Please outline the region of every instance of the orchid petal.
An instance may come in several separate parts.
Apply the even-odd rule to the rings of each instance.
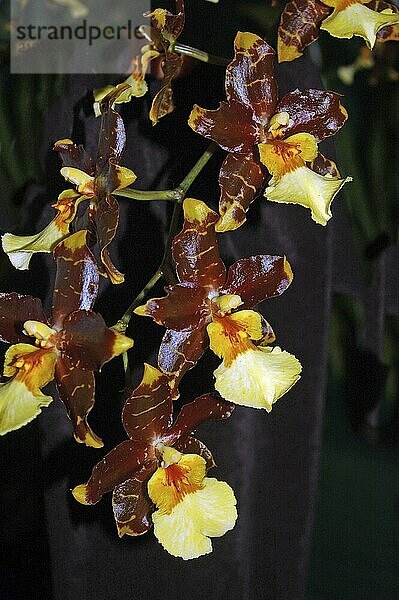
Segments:
[[[145,363],[143,377],[141,382],[126,401],[122,413],[122,421],[126,432],[131,439],[148,443],[153,442],[164,435],[167,429],[171,426],[173,414],[171,392],[167,377],[157,369]]]
[[[391,9],[386,9],[378,13],[358,3],[348,5],[342,10],[336,10],[327,18],[322,22],[321,29],[327,31],[333,36],[339,38],[351,38],[355,35],[363,38],[369,47],[373,48],[376,40],[376,36],[379,30],[387,26],[391,26],[399,23],[399,14],[394,13]]]
[[[148,482],[149,497],[160,507],[152,516],[154,527],[154,533],[161,545],[171,554],[182,558],[186,560],[199,557],[212,551],[211,537],[220,537],[233,528],[237,519],[236,502],[233,491],[227,483],[218,481],[213,478],[204,478],[205,470],[205,460],[196,455],[185,455],[176,466],[184,470],[190,491],[184,495],[169,512],[165,506],[168,491],[166,469],[159,468]]]
[[[24,270],[28,269],[33,254],[39,252],[50,253],[59,242],[69,234],[69,226],[75,217],[78,205],[84,198],[72,190],[66,190],[59,196],[58,201],[52,206],[57,210],[58,214],[43,230],[36,234],[29,236],[18,236],[13,234],[7,233],[2,236],[2,243],[3,249],[7,254],[14,267],[20,270]]]
[[[237,100],[252,109],[255,120],[264,124],[273,112],[277,102],[277,85],[274,75],[273,62],[275,51],[261,38],[254,34],[246,32],[238,32],[234,42],[235,55],[233,60],[228,66],[226,72],[226,93],[228,101]]]
[[[192,198],[188,198],[183,201],[184,223],[181,232],[175,237],[172,250],[178,277],[181,282],[189,282],[205,288],[210,292],[216,291],[223,285],[226,274],[225,267],[220,257],[216,238],[215,225],[218,220],[219,215],[207,207],[204,202]]]
[[[216,225],[216,231],[219,232],[234,230],[241,226],[246,220],[246,212],[252,202],[260,191],[265,180],[266,175],[265,170],[259,160],[254,158],[253,154],[246,155],[234,154],[228,154],[221,167],[219,177],[219,183],[221,190],[221,194],[219,204],[220,219]]]
[[[251,153],[255,144],[259,141],[260,133],[259,128],[254,119],[254,114],[252,109],[242,103],[232,99],[230,102],[221,102],[219,108],[215,110],[208,110],[195,105],[190,115],[188,123],[193,130],[206,138],[211,139],[217,143],[220,147],[229,152],[240,153],[245,155]]]
[[[256,408],[264,408],[269,413],[272,409],[272,405],[292,387],[299,379],[302,368],[298,360],[291,354],[276,347],[272,348],[266,347],[257,347],[238,354],[230,365],[221,364],[214,372],[216,390],[227,400],[236,404]]]
[[[291,61],[302,55],[305,48],[316,40],[319,36],[319,23],[330,14],[330,10],[318,0],[292,0],[285,5],[279,24],[277,48],[279,62]]]
[[[42,394],[41,389],[54,378],[54,371],[56,356],[54,350],[42,349],[27,344],[21,343],[10,347],[5,356],[4,375],[13,379],[0,385],[0,436],[20,428],[30,422],[41,412],[41,408],[49,405],[52,401],[52,397]]]
[[[296,169],[283,175],[281,179],[277,180],[272,179],[269,183],[269,187],[265,190],[265,197],[269,200],[281,203],[289,203],[298,204],[310,209],[312,218],[318,224],[325,225],[332,215],[330,207],[333,200],[336,195],[346,183],[352,180],[352,178],[339,179],[327,176],[323,176],[319,175],[305,166]]]

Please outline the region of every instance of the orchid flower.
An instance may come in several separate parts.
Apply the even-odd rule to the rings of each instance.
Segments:
[[[8,255],[12,263],[19,269],[27,269],[32,254],[36,252],[51,252],[60,240],[68,235],[70,223],[75,219],[78,206],[83,201],[89,201],[86,209],[84,226],[99,243],[101,260],[100,273],[116,284],[124,282],[124,276],[114,266],[109,255],[108,247],[115,235],[119,220],[119,205],[112,195],[113,191],[125,188],[135,181],[136,176],[131,170],[119,165],[119,160],[125,145],[126,137],[122,118],[112,107],[114,100],[127,86],[120,86],[116,93],[107,95],[102,102],[102,117],[96,162],[94,162],[81,145],[74,144],[69,138],[56,142],[54,149],[59,152],[63,162],[61,173],[66,180],[74,184],[76,188],[63,191],[54,207],[59,213],[44,230],[33,236],[17,236],[7,233],[2,238],[3,249]]]
[[[233,264],[227,272],[219,254],[216,238],[215,226],[219,216],[199,200],[185,199],[183,206],[185,219],[182,231],[177,235],[173,243],[173,252],[179,283],[166,287],[167,297],[150,300],[144,305],[135,310],[136,314],[150,317],[167,328],[160,347],[158,361],[160,369],[171,377],[171,385],[177,397],[177,386],[184,373],[195,365],[209,345],[214,352],[224,360],[215,372],[216,389],[227,401],[242,405],[271,410],[273,403],[290,389],[299,378],[301,366],[295,357],[277,347],[272,349],[266,345],[276,339],[269,324],[251,308],[265,299],[280,295],[291,283],[293,275],[289,264],[285,257],[260,255],[242,259]]]
[[[339,38],[351,38],[355,36],[363,37],[369,48],[373,48],[376,41],[383,42],[399,39],[399,12],[396,6],[381,0],[291,0],[286,5],[282,13],[278,31],[278,62],[291,61],[302,55],[305,48],[318,39],[320,30],[325,30],[333,36]]]
[[[103,365],[114,357],[128,350],[134,344],[131,339],[106,327],[103,318],[92,311],[98,288],[98,272],[94,258],[86,245],[87,231],[81,230],[59,243],[54,251],[54,256],[57,262],[57,271],[51,316],[47,320],[40,299],[13,293],[0,293],[0,340],[12,344],[5,355],[4,376],[10,377],[8,382],[0,384],[0,435],[20,428],[31,421],[41,412],[41,408],[50,404],[52,397],[41,392],[42,387],[55,378],[59,394],[66,407],[68,415],[72,422],[76,440],[89,446],[100,447],[104,444],[93,432],[85,419],[94,405],[94,371],[100,370]]]
[[[113,491],[113,510],[119,536],[128,535],[133,536],[144,535],[154,524],[154,534],[166,550],[173,555],[188,559],[197,557],[212,551],[211,537],[219,537],[234,527],[237,516],[234,493],[228,484],[205,476],[206,472],[215,465],[212,455],[206,446],[191,434],[199,424],[209,419],[225,419],[231,415],[234,406],[209,394],[200,397],[183,407],[173,423],[172,395],[169,378],[154,367],[145,363],[142,381],[125,403],[122,414],[122,421],[129,440],[124,441],[112,450],[95,466],[87,483],[76,486],[72,492],[76,500],[83,504],[96,504],[106,492]]]
[[[189,125],[196,132],[215,141],[229,153],[220,170],[219,181],[221,192],[219,207],[221,217],[216,227],[220,232],[238,228],[246,219],[245,214],[250,204],[260,192],[268,174],[273,175],[265,192],[266,198],[275,202],[294,203],[310,208],[314,221],[324,225],[331,216],[331,202],[340,189],[350,178],[340,179],[337,166],[318,151],[318,143],[337,132],[347,119],[346,110],[341,106],[339,93],[311,89],[303,91],[296,90],[287,94],[278,102],[277,95],[277,85],[273,70],[274,50],[256,34],[238,32],[235,41],[235,55],[226,72],[226,88],[227,102],[222,102],[217,110],[207,110],[195,105],[189,119]]]
[[[164,74],[161,87],[153,100],[149,115],[153,125],[157,124],[160,119],[170,113],[174,111],[172,82],[180,73],[183,63],[183,57],[174,51],[174,46],[177,40],[180,36],[183,30],[185,22],[185,13],[184,0],[176,0],[176,14],[172,14],[167,9],[158,8],[143,15],[151,19],[152,27],[150,33],[151,44],[148,51],[150,59],[154,58],[155,54],[162,57],[161,67]]]

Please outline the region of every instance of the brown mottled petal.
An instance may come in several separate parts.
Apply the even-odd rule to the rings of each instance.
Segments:
[[[239,309],[250,309],[257,304],[266,299],[277,296],[283,293],[291,283],[293,276],[291,268],[286,258],[280,256],[259,255],[246,258],[240,259],[229,268],[226,284],[223,293],[239,295],[243,302]]]
[[[200,456],[205,459],[206,463],[206,467],[207,471],[216,466],[213,456],[211,452],[204,443],[192,436],[189,436],[177,441],[174,446],[177,450],[184,454],[196,454]]]
[[[96,177],[106,174],[108,167],[110,161],[118,164],[126,142],[126,136],[124,124],[122,118],[117,111],[112,108],[114,99],[111,93],[102,100],[101,105],[102,114],[96,161]],[[106,187],[106,191],[112,191]]]
[[[150,18],[155,29],[160,32],[166,42],[176,41],[182,32],[184,27],[185,19],[185,9],[183,0],[176,0],[176,14],[174,14],[165,9],[158,8],[150,12],[144,13],[144,16]]]
[[[235,407],[234,404],[227,402],[215,394],[208,393],[197,398],[192,402],[183,406],[171,428],[169,430],[163,441],[166,445],[173,445],[176,440],[184,439],[192,433],[202,423],[209,420],[221,420],[230,417]]]
[[[21,342],[29,342],[31,339],[23,334],[23,323],[29,320],[38,321],[47,324],[47,319],[44,313],[41,300],[27,295],[21,295],[14,292],[10,293],[0,293],[0,340],[7,343],[14,344]]]
[[[154,452],[151,448],[132,440],[126,440],[113,449],[93,468],[91,476],[87,483],[76,487],[73,491],[74,497],[83,504],[94,504],[98,502],[105,493],[110,491],[127,480],[135,476],[136,472],[141,469],[147,462],[155,459]]]
[[[69,418],[72,422],[74,429],[74,436],[77,442],[82,443],[88,446],[98,448],[103,447],[103,442],[92,430],[88,424],[86,419],[94,404],[95,399],[94,394],[95,385],[94,376],[92,371],[84,371],[77,368],[69,361],[67,357],[58,357],[55,368],[55,375],[57,387],[61,400],[65,404]]]
[[[57,328],[61,327],[65,316],[78,309],[91,310],[94,304],[97,295],[99,275],[95,259],[86,244],[87,231],[81,230],[67,238],[57,245],[53,253],[54,258],[57,262],[57,273],[54,288],[52,314],[52,325]]]
[[[188,123],[193,130],[206,138],[214,140],[222,148],[230,152],[236,152],[244,154],[248,154],[252,152],[254,145],[258,143],[259,139],[259,130],[258,126],[254,120],[254,114],[252,109],[237,101],[233,100],[229,102],[221,102],[219,108],[215,110],[208,110],[195,105],[190,115]]]
[[[253,109],[254,119],[263,124],[273,114],[277,101],[277,85],[274,75],[273,62],[275,51],[260,37],[251,33],[238,32],[234,41],[235,55],[233,60],[228,66],[226,72],[226,93],[228,101],[237,100]]]
[[[57,347],[63,357],[67,357],[75,367],[85,370],[92,370],[96,371],[100,370],[103,365],[114,357],[129,349],[133,345],[133,341],[123,335],[118,333],[107,327],[101,315],[95,313],[87,310],[77,310],[66,317],[63,322],[63,329],[57,334],[56,341]]]
[[[90,175],[94,173],[95,166],[93,161],[85,150],[82,145],[74,144],[70,139],[64,139],[56,142],[53,148],[55,151],[59,152],[64,167],[70,167],[79,169]]]
[[[153,100],[149,115],[153,125],[156,125],[161,118],[173,112],[174,108],[172,82],[180,73],[183,63],[183,56],[173,53],[167,53],[162,62],[162,68],[164,75],[160,89]]]
[[[191,283],[183,283],[166,287],[167,296],[163,298],[155,298],[150,300],[143,306],[135,310],[135,313],[144,316],[150,316],[159,324],[164,326],[169,329],[181,330],[195,327],[210,313],[209,304],[206,300],[208,293],[206,289]]]
[[[196,329],[183,331],[167,330],[162,340],[159,351],[158,358],[158,367],[171,378],[172,395],[174,399],[178,397],[177,387],[181,379],[186,372],[194,367],[207,348],[209,344],[205,329],[206,323],[202,323]]]
[[[114,488],[112,499],[113,510],[119,537],[121,537],[125,534],[132,536],[137,536],[145,534],[152,527],[151,514],[154,509],[154,505],[148,496],[147,487],[147,482],[155,471],[158,465],[157,461],[153,461],[149,465],[138,471],[134,477],[127,480]]]
[[[377,32],[376,38],[378,42],[399,41],[399,25],[393,25],[384,27]],[[394,13],[399,13],[399,8],[392,3],[385,2],[382,0],[373,0],[365,6],[377,12],[382,12],[383,10],[390,9]]]
[[[122,420],[124,428],[131,439],[142,441],[149,443],[160,437],[171,424],[173,411],[172,406],[171,391],[169,385],[168,379],[164,374],[154,367],[145,363],[143,377],[141,382],[126,401],[122,413]]]
[[[246,219],[246,213],[251,203],[260,191],[264,182],[266,175],[266,171],[260,162],[251,154],[245,156],[232,154],[228,154],[222,165],[219,176],[219,183],[221,190],[221,194],[219,204],[219,208],[221,217],[216,226],[216,231],[222,232],[236,229],[244,223]]]
[[[176,14],[174,15],[170,13],[166,15],[164,27],[162,29],[162,35],[168,39],[177,40],[181,34],[183,30],[185,22],[185,13],[184,0],[175,0],[176,8]]]
[[[319,152],[315,160],[307,165],[311,169],[320,175],[324,176],[328,174],[332,175],[334,177],[340,178],[340,174],[335,162],[329,159]]]
[[[304,132],[314,135],[317,141],[319,142],[326,138],[335,134],[344,124],[348,116],[346,110],[340,103],[341,95],[334,92],[312,89],[301,91],[298,89],[285,95],[277,106],[276,113],[281,112],[287,112],[290,117],[289,124],[281,129],[285,138],[297,133]]]
[[[98,243],[100,248],[100,254],[104,269],[100,272],[108,277],[113,284],[119,284],[124,282],[124,275],[117,270],[110,257],[108,247],[114,238],[119,221],[119,207],[118,203],[112,195],[102,196],[97,197],[92,217],[93,222],[96,230]]]
[[[319,23],[330,14],[331,10],[330,8],[317,0],[292,0],[286,4],[281,16],[278,32],[278,40],[277,44],[278,58],[278,62],[290,61],[302,55],[305,48],[313,42],[319,37]]]
[[[174,238],[172,251],[178,277],[181,282],[189,282],[216,292],[223,285],[226,275],[225,267],[220,257],[216,236],[215,225],[219,218],[218,214],[208,208],[206,204],[198,200],[187,198],[183,202],[184,218],[183,228],[180,233]]]

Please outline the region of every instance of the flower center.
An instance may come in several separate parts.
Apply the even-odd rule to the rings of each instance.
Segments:
[[[203,459],[195,455],[184,455],[172,448],[160,443],[155,447],[161,455],[163,460],[162,467],[158,468],[152,479],[152,483],[150,496],[160,510],[166,514],[170,514],[176,505],[178,505],[186,496],[204,488],[203,478],[204,474]]]
[[[24,330],[27,335],[35,338],[35,345],[41,348],[53,349],[56,346],[54,337],[57,332],[43,323],[31,320],[33,321],[26,321],[24,324]]]

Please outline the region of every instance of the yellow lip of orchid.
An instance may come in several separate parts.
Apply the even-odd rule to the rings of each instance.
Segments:
[[[273,404],[293,386],[300,377],[301,366],[298,360],[291,354],[277,347],[273,348],[256,346],[253,342],[262,339],[262,326],[261,315],[251,310],[243,310],[234,314],[215,319],[207,328],[210,341],[210,348],[219,356],[223,358],[223,362],[214,372],[215,380],[215,388],[221,395],[225,399],[236,404],[257,408],[263,408],[270,412]]]
[[[331,204],[334,198],[346,183],[352,181],[351,176],[344,179],[328,176],[323,176],[316,173],[306,166],[302,166],[282,176],[280,180],[272,179],[265,191],[265,196],[268,200],[280,203],[294,203],[310,209],[312,218],[315,222],[321,225],[326,225],[327,221],[332,217],[331,208]]]
[[[75,217],[78,205],[85,198],[70,188],[69,190],[64,190],[59,196],[57,201],[52,206],[58,213],[43,230],[34,235],[22,236],[6,233],[2,237],[2,244],[4,252],[8,255],[10,261],[14,267],[20,270],[28,270],[32,255],[39,252],[48,253],[52,252],[55,246],[69,234],[69,226]]]
[[[42,394],[41,389],[54,378],[54,373],[56,358],[56,353],[51,349],[40,349],[29,344],[20,343],[10,347],[6,353],[4,365],[4,375],[12,379],[0,385],[0,435],[4,435],[25,425],[34,419],[41,411],[42,407],[48,406],[52,401],[52,397]]]
[[[281,203],[294,203],[311,209],[312,218],[317,224],[325,225],[332,215],[330,207],[333,200],[344,184],[352,180],[349,176],[345,179],[335,178],[328,175],[322,176],[308,168],[305,164],[314,161],[318,154],[317,141],[313,135],[306,133],[297,133],[283,140],[270,140],[266,143],[259,144],[260,159],[273,176],[265,192],[265,197],[269,200]]]
[[[384,27],[397,24],[399,23],[399,14],[394,12],[389,8],[379,12],[371,9],[363,5],[368,3],[367,1],[351,0],[322,0],[323,3],[334,8],[334,12],[323,21],[320,28],[326,31],[335,37],[349,39],[355,36],[363,37],[370,49],[375,45],[377,32]]]
[[[168,467],[159,467],[148,482],[148,494],[158,509],[152,516],[155,536],[165,549],[172,555],[186,560],[199,557],[212,551],[211,537],[220,537],[234,527],[237,518],[236,501],[233,491],[227,483],[205,477],[206,469],[206,461],[198,455],[193,454],[181,455],[179,462],[174,462],[178,455],[173,455],[173,462]],[[173,448],[164,447],[163,452],[167,454],[171,451],[176,452]]]

